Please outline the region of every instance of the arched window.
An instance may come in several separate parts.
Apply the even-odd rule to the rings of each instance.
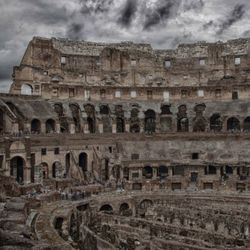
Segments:
[[[129,206],[128,203],[122,203],[120,206],[119,210],[119,214],[122,215],[123,215],[129,210]]]
[[[240,129],[240,123],[238,119],[234,117],[232,117],[228,119],[227,122],[227,130],[230,131],[239,131]]]
[[[153,176],[153,170],[151,166],[145,166],[143,169],[143,176],[148,179],[151,179]]]
[[[44,179],[48,179],[49,177],[49,173],[48,164],[44,162],[40,164],[41,169],[42,173],[42,178]]]
[[[85,172],[88,170],[88,161],[87,157],[88,158],[86,153],[84,152],[80,154],[79,157],[79,167],[81,167],[82,171]]]
[[[140,131],[140,121],[138,116],[139,114],[139,110],[137,108],[133,108],[131,111],[130,124],[130,132],[135,133],[139,133]]]
[[[150,109],[145,112],[145,132],[149,132],[150,133],[155,132],[156,126],[156,121],[155,123],[156,117],[156,112]]]
[[[161,179],[165,179],[168,175],[168,168],[166,166],[163,165],[159,166],[159,168],[158,173]]]
[[[41,122],[37,119],[33,119],[31,122],[31,132],[34,133],[40,133],[41,131]]]
[[[24,171],[24,167],[25,163],[23,158],[19,156],[15,156],[17,157],[12,158],[10,162],[10,175],[16,178],[16,181],[20,183],[23,183]]]
[[[58,161],[57,161],[53,163],[52,168],[52,176],[53,178],[57,178],[60,177],[61,173],[61,168],[62,166],[60,162]]]
[[[213,114],[210,118],[210,130],[218,132],[222,130],[222,123],[221,119],[220,114]]]
[[[248,131],[249,133],[250,129],[250,117],[246,117],[248,118],[245,118],[243,126],[244,131]]]
[[[99,211],[102,211],[108,213],[112,213],[113,211],[113,209],[111,205],[107,204],[106,204],[102,206]]]
[[[48,119],[46,122],[46,133],[51,133],[55,132],[55,121],[52,119]]]
[[[125,131],[125,125],[124,118],[120,117],[117,117],[116,120],[117,133],[124,133]]]
[[[95,115],[95,109],[93,105],[89,104],[88,104],[84,106],[85,111],[87,115],[87,119],[88,127],[90,133],[94,133],[96,132]]]
[[[152,206],[153,206],[153,201],[148,199],[144,199],[143,202],[142,200],[139,206],[141,209],[146,209]]]
[[[21,95],[32,95],[33,93],[33,89],[31,85],[27,84],[23,84],[21,87]]]
[[[65,157],[65,161],[66,171],[66,177],[68,175],[70,167],[70,153],[67,153]]]
[[[71,110],[72,116],[74,122],[75,128],[75,132],[77,133],[81,132],[81,126],[80,111],[80,107],[76,104],[70,104],[69,106]]]

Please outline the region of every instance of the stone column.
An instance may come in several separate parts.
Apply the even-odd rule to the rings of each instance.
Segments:
[[[112,133],[117,133],[116,123],[112,122]]]
[[[98,123],[98,130],[101,135],[103,132],[103,123],[99,122]]]
[[[60,123],[56,123],[55,130],[55,132],[59,134],[61,132],[61,128]]]
[[[31,172],[31,166],[30,162],[31,158],[29,157],[26,158],[26,163],[24,167],[23,183],[25,184],[29,184],[31,182],[30,178]]]
[[[46,132],[46,126],[44,122],[42,122],[41,125],[41,133],[45,134]]]
[[[70,134],[75,134],[75,124],[71,123],[69,125]]]
[[[84,125],[84,132],[85,134],[89,134],[90,133],[87,121]]]

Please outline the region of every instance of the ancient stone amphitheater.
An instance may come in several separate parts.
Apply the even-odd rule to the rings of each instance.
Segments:
[[[175,250],[222,249],[250,249],[250,102],[250,39],[240,39],[214,43],[181,44],[175,50],[155,50],[148,44],[136,44],[129,42],[110,44],[35,37],[29,44],[19,66],[13,68],[13,82],[9,94],[0,94],[0,249],[61,249],[99,250],[104,249],[144,250],[171,249]]]

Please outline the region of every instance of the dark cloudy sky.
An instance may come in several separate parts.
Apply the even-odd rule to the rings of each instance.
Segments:
[[[226,40],[241,37],[250,37],[250,0],[0,0],[0,91],[7,91],[11,82],[12,66],[18,65],[28,43],[34,36],[57,37],[65,37],[73,39],[80,39],[94,41],[117,42],[130,40],[136,42],[142,42],[151,43],[154,48],[173,48],[179,43],[191,42],[203,40],[209,41]]]

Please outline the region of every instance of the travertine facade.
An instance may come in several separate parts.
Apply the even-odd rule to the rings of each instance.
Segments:
[[[250,65],[250,39],[239,39],[226,42],[188,44],[180,45],[174,50],[154,50],[150,45],[125,42],[117,44],[106,44],[55,39],[34,38],[30,43],[19,66],[14,68],[12,86],[9,94],[0,94],[0,172],[3,177],[15,179],[24,188],[43,186],[61,190],[78,185],[98,184],[103,189],[114,190],[121,187],[127,191],[154,192],[164,201],[170,198],[162,197],[158,192],[168,193],[185,192],[201,195],[201,203],[205,205],[207,192],[211,192],[212,200],[215,193],[221,194],[213,202],[217,205],[229,191],[236,198],[236,192],[243,192],[247,196],[250,189],[249,169],[250,165]],[[174,231],[185,238],[183,242],[177,236],[172,236],[173,242],[182,242],[183,246],[152,240],[152,246],[148,238],[138,240],[143,248],[136,248],[136,240],[120,249],[191,249],[205,249],[216,246],[216,240],[219,247],[214,249],[235,249],[234,247],[246,246],[249,232],[249,223],[248,219],[243,223],[240,216],[235,218],[236,232],[214,220],[210,221],[202,216],[194,219],[196,211],[179,221],[183,204],[177,210],[177,204],[171,204],[169,211],[178,210],[179,212],[170,218],[159,209],[159,202],[153,204],[152,197],[145,208],[151,207],[144,216],[138,208],[140,201],[132,197],[125,210],[131,209],[131,216],[172,223],[176,226],[195,224],[195,230],[204,229],[205,238],[213,231],[228,230],[228,239],[217,236],[208,242],[188,242],[187,238],[202,238],[202,234]],[[102,215],[96,227],[88,221],[77,231],[88,235],[95,243],[95,249],[112,249],[123,244],[116,241],[126,238],[122,224],[127,223],[125,218]],[[97,237],[100,227],[111,225],[109,243]],[[159,225],[159,229],[154,229],[158,238],[163,225]],[[195,208],[195,197],[191,197],[191,208]],[[118,210],[113,206],[101,210],[110,211]],[[132,223],[143,225],[143,219],[136,220]],[[112,237],[115,228],[119,230],[120,234]],[[84,250],[93,243],[86,241]],[[204,213],[212,216],[207,206]],[[204,218],[206,224],[197,226]],[[152,230],[152,226],[146,226],[145,231]],[[58,222],[58,231],[62,230],[62,225]],[[60,236],[68,239],[61,231]],[[190,248],[197,243],[198,248]],[[232,248],[222,248],[227,244]],[[232,218],[227,214],[226,221]],[[136,235],[143,233],[135,230]],[[247,198],[242,203],[243,208]],[[97,205],[96,212],[100,210]],[[233,241],[239,238],[239,242]]]

